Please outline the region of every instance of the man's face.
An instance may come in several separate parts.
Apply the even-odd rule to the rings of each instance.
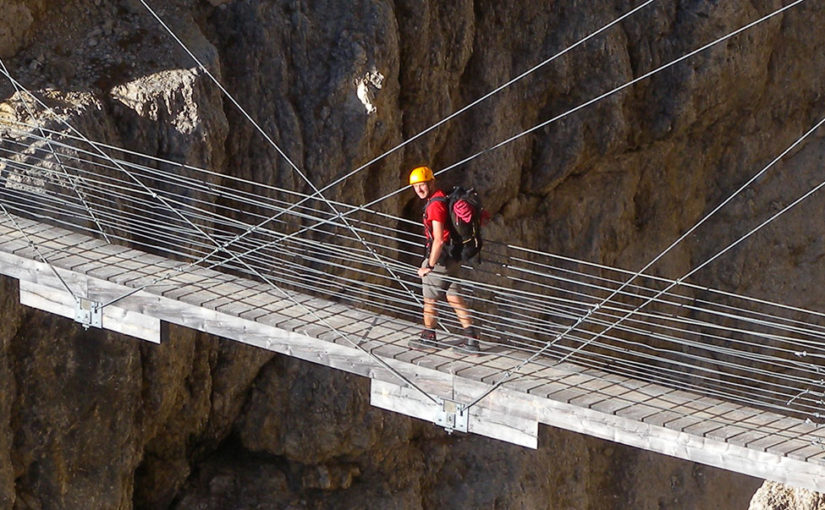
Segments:
[[[414,184],[413,188],[415,192],[419,198],[424,199],[428,198],[430,191],[430,186],[432,183],[432,181],[425,181],[427,182],[422,182]]]

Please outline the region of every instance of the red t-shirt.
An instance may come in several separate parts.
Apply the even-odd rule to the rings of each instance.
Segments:
[[[433,198],[442,197],[446,197],[445,193],[441,190],[437,190],[429,197],[429,201],[426,207],[423,218],[426,236],[428,246],[432,237],[432,222],[437,221],[441,223],[443,228],[442,239],[445,244],[449,242],[449,214],[446,200],[432,200]]]

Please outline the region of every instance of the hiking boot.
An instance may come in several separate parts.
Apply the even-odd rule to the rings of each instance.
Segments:
[[[414,341],[410,341],[410,346],[415,347],[422,347],[433,348],[437,347],[436,335],[436,331],[432,329],[424,329],[421,333],[420,338]]]
[[[467,327],[463,331],[464,341],[461,347],[463,350],[472,353],[479,353],[480,351],[479,335],[478,332],[474,326]]]
[[[460,349],[466,352],[473,354],[480,354],[480,346],[478,340],[469,340],[463,344]]]

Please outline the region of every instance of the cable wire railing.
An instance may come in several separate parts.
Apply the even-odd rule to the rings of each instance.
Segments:
[[[179,261],[181,265],[155,277],[144,288],[163,284],[180,272],[205,267],[264,282],[289,297],[290,290],[323,296],[353,307],[371,310],[416,323],[422,313],[416,271],[422,244],[417,222],[376,210],[375,205],[402,192],[403,187],[360,206],[329,200],[323,193],[383,156],[326,185],[318,188],[257,125],[210,73],[209,76],[311,189],[310,194],[257,183],[91,141],[73,129],[49,129],[40,122],[30,124],[9,120],[0,125],[0,199],[6,216],[17,215],[58,225]],[[686,278],[818,190],[822,183],[682,277],[673,280],[646,274],[649,268],[822,125],[824,118],[646,265],[634,272],[488,240],[483,262],[460,280],[465,296],[471,299],[485,344],[518,352],[521,365],[504,373],[483,397],[510,380],[525,376],[518,371],[528,363],[570,363],[674,387],[687,387],[708,395],[816,419],[822,406],[823,314],[691,284]],[[735,36],[803,2],[798,0],[562,113],[436,172],[442,174],[601,100]],[[443,329],[457,331],[460,325],[448,313],[441,313]],[[597,34],[649,4],[650,0],[593,33]],[[470,107],[526,76],[527,72],[466,107]],[[20,96],[29,93],[2,68]],[[177,39],[152,9],[141,0],[144,6]],[[34,107],[25,103],[30,118]]]

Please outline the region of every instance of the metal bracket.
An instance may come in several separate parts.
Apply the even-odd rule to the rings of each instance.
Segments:
[[[454,430],[467,433],[469,426],[469,410],[464,404],[448,400],[440,400],[440,408],[436,416],[435,424],[444,427],[449,434]]]
[[[86,330],[90,327],[102,328],[102,309],[99,303],[81,297],[76,304],[75,313],[75,321],[83,325]]]

